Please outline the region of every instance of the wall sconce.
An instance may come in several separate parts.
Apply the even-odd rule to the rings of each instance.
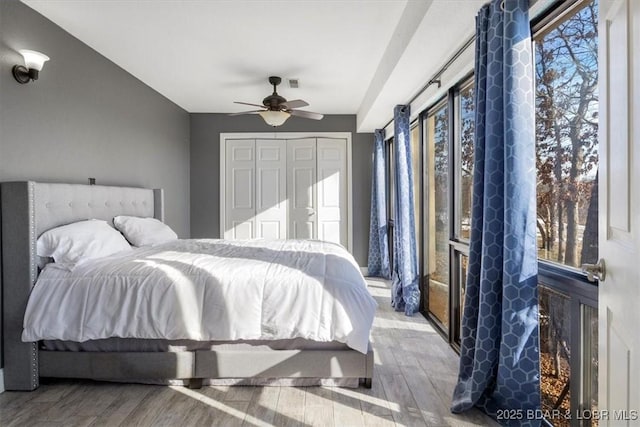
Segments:
[[[257,112],[264,120],[268,125],[275,127],[282,125],[290,117],[290,113],[283,111],[276,111],[268,110],[264,111]]]
[[[15,65],[12,70],[14,78],[21,84],[25,84],[32,80],[37,80],[39,75],[39,71],[41,71],[45,62],[51,58],[37,51],[20,49],[19,52],[24,58],[25,64],[27,66],[19,65]]]

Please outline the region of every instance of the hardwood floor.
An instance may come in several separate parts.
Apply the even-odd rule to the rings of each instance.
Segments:
[[[494,421],[475,410],[463,415],[454,415],[449,412],[450,398],[455,382],[458,364],[457,356],[421,315],[407,317],[391,310],[388,285],[384,281],[371,279],[369,288],[379,305],[372,336],[375,352],[375,365],[372,389],[356,389],[313,387],[207,387],[196,390],[180,387],[118,384],[70,380],[49,381],[33,392],[7,392],[0,394],[0,426],[185,426],[189,425],[252,426],[498,426]]]

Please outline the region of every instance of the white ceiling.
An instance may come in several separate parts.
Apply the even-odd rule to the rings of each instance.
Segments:
[[[90,0],[21,0],[28,5],[157,91],[189,112],[234,112],[246,110],[232,101],[258,103],[272,91],[266,77],[273,75],[300,79],[300,88],[292,90],[284,80],[277,92],[288,99],[304,99],[311,105],[305,109],[326,114],[358,114],[358,131],[367,132],[383,126],[391,118],[393,105],[407,102],[462,43],[473,34],[475,14],[485,0]]]

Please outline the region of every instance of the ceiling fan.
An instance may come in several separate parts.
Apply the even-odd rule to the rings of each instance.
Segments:
[[[273,93],[262,100],[262,105],[236,101],[234,103],[239,104],[260,107],[261,109],[228,114],[231,116],[250,114],[258,114],[264,119],[266,123],[274,127],[282,125],[291,115],[316,120],[320,120],[324,117],[322,114],[306,111],[296,109],[307,106],[308,103],[300,99],[288,101],[277,93],[276,88],[281,82],[281,78],[276,76],[272,76],[268,79],[273,88]]]

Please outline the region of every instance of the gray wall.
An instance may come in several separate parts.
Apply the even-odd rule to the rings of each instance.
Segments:
[[[165,210],[167,223],[182,237],[189,237],[189,114],[36,12],[16,0],[0,0],[0,181],[17,180],[87,183],[87,177],[95,177],[98,184],[127,185],[165,189],[166,203]],[[23,62],[17,50],[22,48],[43,52],[51,58],[45,65],[38,81],[21,85],[14,80],[11,71],[12,65]]]
[[[220,187],[219,173],[220,155],[220,133],[237,132],[273,132],[273,128],[266,125],[258,115],[238,116],[229,116],[225,114],[203,114],[191,114],[191,235],[195,238],[220,238],[219,209]],[[352,132],[353,184],[353,254],[360,266],[366,266],[367,261],[369,226],[371,169],[371,159],[373,147],[373,134],[364,134],[356,133],[356,115],[327,115],[320,121],[309,120],[292,117],[282,126],[277,128],[278,133],[285,132]]]

